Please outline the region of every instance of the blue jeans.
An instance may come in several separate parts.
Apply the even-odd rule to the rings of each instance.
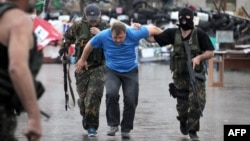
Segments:
[[[137,67],[129,72],[125,73],[120,73],[110,69],[106,66],[105,73],[105,78],[106,98],[106,114],[108,126],[116,126],[120,125],[120,117],[119,96],[120,98],[119,91],[120,87],[122,86],[122,88],[124,100],[123,118],[121,122],[121,131],[125,132],[129,132],[133,128],[133,124],[135,115],[136,108],[138,103],[139,90],[138,73],[138,69]]]

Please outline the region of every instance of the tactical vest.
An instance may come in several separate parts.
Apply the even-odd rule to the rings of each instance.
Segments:
[[[80,28],[78,35],[81,35],[76,38],[75,47],[76,50],[75,55],[77,61],[80,58],[84,48],[87,43],[93,36],[92,34],[91,36],[90,29],[91,28],[90,26],[86,20],[82,20],[82,26]],[[97,66],[102,64],[104,59],[103,49],[101,48],[94,48],[90,54],[87,61],[90,67],[93,66]],[[101,30],[108,28],[110,26],[105,22],[100,22],[96,27],[100,29]]]
[[[2,44],[0,43],[0,93],[0,104],[4,104],[11,110],[15,110],[16,113],[20,113],[23,109],[23,108],[20,102],[16,93],[13,85],[10,78],[8,70],[9,65],[8,54],[8,48]],[[36,38],[35,34],[33,34],[34,40],[34,45],[32,49],[30,51],[29,63],[29,67],[33,76],[34,83],[36,88],[36,92],[38,99],[43,94],[44,90],[44,88],[41,82],[35,80],[36,77],[40,69],[42,64],[43,58],[42,52],[37,50]],[[4,12],[8,10],[14,8],[18,8],[15,5],[7,3],[1,3],[0,6],[0,17],[2,16]]]
[[[185,52],[184,45],[182,41],[181,32],[180,30],[177,30],[175,36],[175,41],[173,47],[174,48],[172,54],[171,52],[170,65],[170,69],[175,75],[180,76],[186,75],[188,73],[187,64],[187,56]],[[194,28],[194,29],[191,34],[189,41],[191,43],[190,47],[191,52],[191,56],[192,58],[198,55],[202,54],[202,52],[199,46],[197,35],[197,28]],[[204,71],[204,61],[201,61],[199,65],[195,67],[195,72],[197,72],[199,73]]]

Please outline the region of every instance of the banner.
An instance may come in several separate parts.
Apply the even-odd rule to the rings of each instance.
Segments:
[[[33,25],[34,33],[36,34],[37,38],[38,48],[39,50],[46,46],[52,41],[62,40],[63,36],[63,35],[56,30],[49,22],[41,18],[37,17],[33,20]]]

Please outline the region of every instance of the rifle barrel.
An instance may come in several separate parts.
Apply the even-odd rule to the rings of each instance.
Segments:
[[[187,66],[190,79],[190,84],[192,88],[195,100],[197,102],[200,113],[200,116],[203,116],[200,102],[198,95],[198,90],[197,85],[195,79],[195,73],[192,67],[191,52],[189,47],[188,42],[184,42],[184,46],[187,57]]]

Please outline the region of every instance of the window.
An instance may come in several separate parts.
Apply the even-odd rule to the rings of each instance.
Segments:
[[[236,9],[236,0],[206,0],[206,6],[211,8],[213,9],[217,9],[218,7],[218,10],[222,11],[224,10],[231,11],[235,11]],[[215,6],[216,3],[217,8]]]

